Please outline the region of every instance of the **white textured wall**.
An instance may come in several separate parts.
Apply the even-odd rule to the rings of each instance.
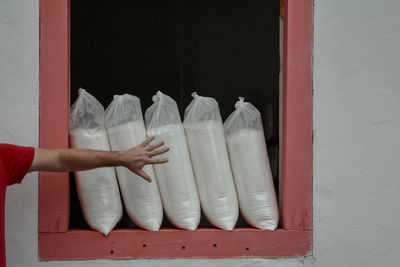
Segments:
[[[95,266],[232,266],[397,266],[400,247],[400,235],[397,230],[400,223],[400,212],[397,206],[400,201],[400,92],[400,0],[315,0],[314,87],[314,258],[300,259],[193,260],[54,262],[37,262],[37,174],[29,175],[22,184],[8,188],[6,211],[7,266],[68,266],[72,267]],[[11,142],[26,145],[38,145],[38,0],[0,0],[0,142]]]
[[[314,197],[314,255],[317,261],[316,266],[399,266],[400,236],[398,229],[400,222],[400,30],[400,0],[315,0],[314,33]]]
[[[38,70],[39,57],[38,44],[39,35],[38,22],[38,6],[37,1],[25,0],[11,1],[0,0],[0,142],[6,142],[31,146],[38,145],[38,102],[39,92],[38,85],[39,81]],[[35,266],[28,263],[37,258],[37,211],[38,183],[36,174],[29,174],[21,185],[15,185],[7,188],[6,209],[6,241],[8,266]]]

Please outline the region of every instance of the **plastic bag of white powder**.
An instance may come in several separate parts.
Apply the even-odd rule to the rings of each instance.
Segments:
[[[117,181],[114,168],[108,167],[83,171],[75,172],[75,178],[78,194],[84,217],[90,227],[106,235],[112,230],[122,217],[122,205]],[[104,127],[104,108],[95,98],[83,89],[79,89],[79,97],[71,107],[70,118],[70,134],[71,144],[72,148],[90,149],[110,151],[110,148],[107,133]]]
[[[143,169],[153,180],[149,183],[139,176],[135,174],[125,167],[116,167],[117,176],[125,208],[130,219],[138,226],[151,231],[158,231],[161,225],[163,214],[163,209],[157,183],[152,165],[145,165]],[[139,98],[128,94],[116,95],[106,110],[105,121],[111,148],[114,151],[127,150],[138,145],[146,139],[146,132]]]
[[[200,218],[200,204],[186,140],[184,129],[180,117],[176,102],[168,96],[159,91],[153,97],[153,105],[146,110],[145,117],[147,132],[148,136],[156,136],[156,141],[163,141],[171,149],[161,156],[169,158],[168,163],[154,165],[154,168],[165,212],[171,223],[180,228],[190,230],[195,230],[199,224]]]
[[[279,215],[277,201],[267,153],[260,112],[250,103],[244,102],[244,98],[240,98],[235,106],[236,110],[232,113],[224,123],[224,127],[232,170],[238,195],[240,210],[245,220],[252,226],[262,229],[275,230],[278,223]]]
[[[185,129],[188,144],[202,209],[209,222],[219,228],[226,230],[232,230],[234,227],[238,218],[239,211],[238,202],[226,145],[223,126],[218,105],[215,99],[210,97],[203,97],[193,93],[194,98],[185,111],[185,116],[183,124]]]

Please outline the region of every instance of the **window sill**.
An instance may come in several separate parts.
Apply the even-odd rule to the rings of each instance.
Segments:
[[[213,228],[200,228],[195,231],[189,231],[170,228],[165,228],[157,232],[135,229],[120,229],[112,231],[107,237],[93,230],[79,229],[74,229],[64,233],[39,233],[39,260],[80,260],[103,259],[141,259],[172,258],[234,258],[257,257],[291,257],[308,256],[312,254],[312,231],[304,231],[279,229],[275,231],[262,230],[241,227],[229,232]]]

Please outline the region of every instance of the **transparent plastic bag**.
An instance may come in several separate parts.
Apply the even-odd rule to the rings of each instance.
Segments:
[[[260,112],[250,103],[244,102],[244,98],[240,97],[238,102],[235,105],[236,110],[232,113],[224,123],[224,127],[230,160],[234,178],[239,201],[240,210],[245,220],[252,226],[262,229],[275,230],[278,223],[279,215],[277,201],[268,156],[262,124]]]
[[[190,230],[195,230],[199,224],[200,218],[200,204],[189,153],[187,145],[185,133],[181,122],[179,113],[176,102],[168,96],[159,91],[153,97],[153,105],[146,110],[145,117],[147,132],[148,136],[155,136],[156,141],[164,141],[166,146],[170,148],[170,151],[160,156],[169,158],[168,163],[154,165],[154,167],[165,212],[171,223],[180,228]]]
[[[157,183],[152,165],[145,165],[143,169],[153,180],[149,183],[139,176],[135,174],[125,167],[116,167],[116,172],[126,211],[133,222],[140,227],[153,231],[158,231],[161,225],[163,216],[163,209]],[[105,123],[107,130],[111,148],[114,151],[127,150],[138,145],[146,139],[146,132],[139,98],[128,94],[122,95],[115,95],[113,100],[105,111]]]
[[[117,181],[114,168],[108,167],[76,172],[75,173],[75,179],[79,198],[84,218],[90,227],[106,235],[112,230],[122,217],[122,205]],[[103,150],[110,151],[107,133],[104,127],[104,109],[100,103],[91,95],[83,89],[79,89],[79,97],[71,107],[70,118],[70,134],[71,144],[72,148]]]
[[[203,212],[209,221],[216,227],[226,230],[232,230],[237,222],[239,211],[238,202],[225,140],[224,131],[218,104],[214,98],[198,96],[197,93],[192,93],[194,98],[186,109],[183,123],[186,135],[192,163]]]

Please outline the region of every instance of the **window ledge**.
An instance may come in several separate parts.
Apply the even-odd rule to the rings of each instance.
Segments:
[[[312,254],[312,232],[304,230],[289,230],[280,229],[272,231],[240,227],[230,231],[226,231],[213,228],[200,228],[195,231],[191,231],[168,228],[162,229],[158,232],[154,232],[137,229],[118,229],[111,232],[107,237],[96,231],[83,229],[73,229],[63,233],[39,233],[39,254],[40,260],[80,260],[103,259],[144,259],[167,258],[234,258],[257,257],[293,257],[308,256]]]

